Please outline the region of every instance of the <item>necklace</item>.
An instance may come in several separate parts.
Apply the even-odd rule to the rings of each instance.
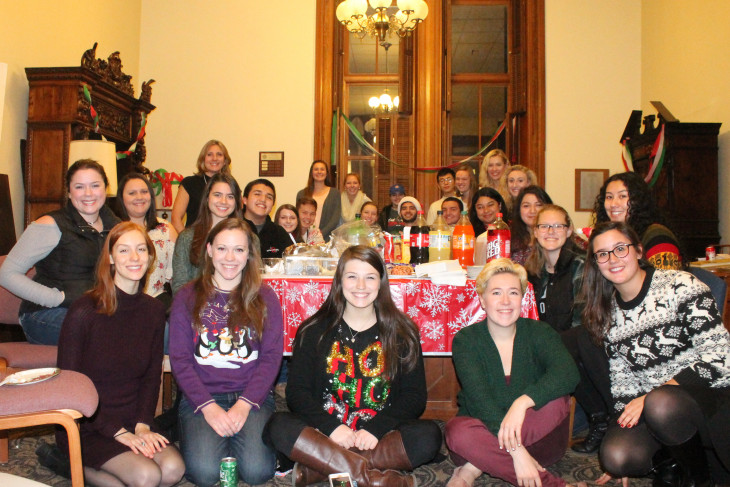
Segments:
[[[89,221],[84,219],[89,226],[92,226],[98,222],[100,218],[100,216],[101,215],[97,214],[97,218],[92,222]]]
[[[350,338],[349,339],[346,335],[344,340],[348,340],[352,343],[354,343],[358,334],[360,333],[360,331],[356,331],[353,335],[353,330],[350,326],[345,323],[345,325],[350,334]]]

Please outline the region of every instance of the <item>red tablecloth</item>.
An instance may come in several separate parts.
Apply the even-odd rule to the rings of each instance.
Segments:
[[[420,329],[421,343],[424,355],[450,355],[453,336],[462,328],[483,320],[485,316],[478,299],[474,280],[468,280],[465,287],[435,285],[428,279],[400,278],[402,279],[390,279],[391,292],[396,305],[413,319]],[[277,276],[275,277],[264,277],[264,281],[275,291],[281,303],[284,323],[285,353],[290,355],[294,337],[300,324],[320,307],[328,295],[331,287],[331,277],[311,277]],[[529,318],[538,319],[535,297],[530,285],[523,299],[521,316]]]

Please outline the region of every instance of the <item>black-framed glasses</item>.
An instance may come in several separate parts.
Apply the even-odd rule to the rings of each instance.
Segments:
[[[616,257],[621,259],[626,257],[629,252],[629,248],[635,244],[617,244],[613,250],[607,251],[598,251],[593,254],[595,261],[600,264],[608,262],[610,259],[610,254],[612,254]]]
[[[548,233],[550,229],[552,229],[557,232],[557,231],[569,228],[567,224],[537,224],[536,227],[540,232],[544,233]]]

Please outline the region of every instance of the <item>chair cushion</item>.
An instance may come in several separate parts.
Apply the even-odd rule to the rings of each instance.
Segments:
[[[28,368],[55,367],[57,362],[57,346],[53,345],[42,345],[30,344],[26,342],[9,342],[5,343],[0,343],[0,357],[5,358],[9,367],[20,368]]]
[[[0,484],[4,487],[46,487],[46,485],[36,481],[29,479],[5,473],[0,472]]]
[[[9,415],[60,409],[75,409],[88,418],[95,412],[98,405],[98,394],[91,380],[83,374],[73,371],[64,370],[57,376],[39,383],[24,385],[5,385],[0,388],[0,415]]]

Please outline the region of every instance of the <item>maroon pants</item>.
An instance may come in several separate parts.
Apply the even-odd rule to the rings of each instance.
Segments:
[[[458,466],[468,462],[487,474],[504,480],[517,486],[517,479],[511,455],[506,451],[499,448],[498,438],[488,430],[482,421],[471,417],[459,416],[449,421],[446,426],[446,442],[452,453],[452,459]],[[546,467],[558,461],[565,453],[568,441],[569,417],[570,404],[568,395],[550,402],[538,410],[531,409],[527,410],[522,428],[522,444],[541,466]],[[567,482],[547,471],[539,473],[543,487],[563,487]]]

